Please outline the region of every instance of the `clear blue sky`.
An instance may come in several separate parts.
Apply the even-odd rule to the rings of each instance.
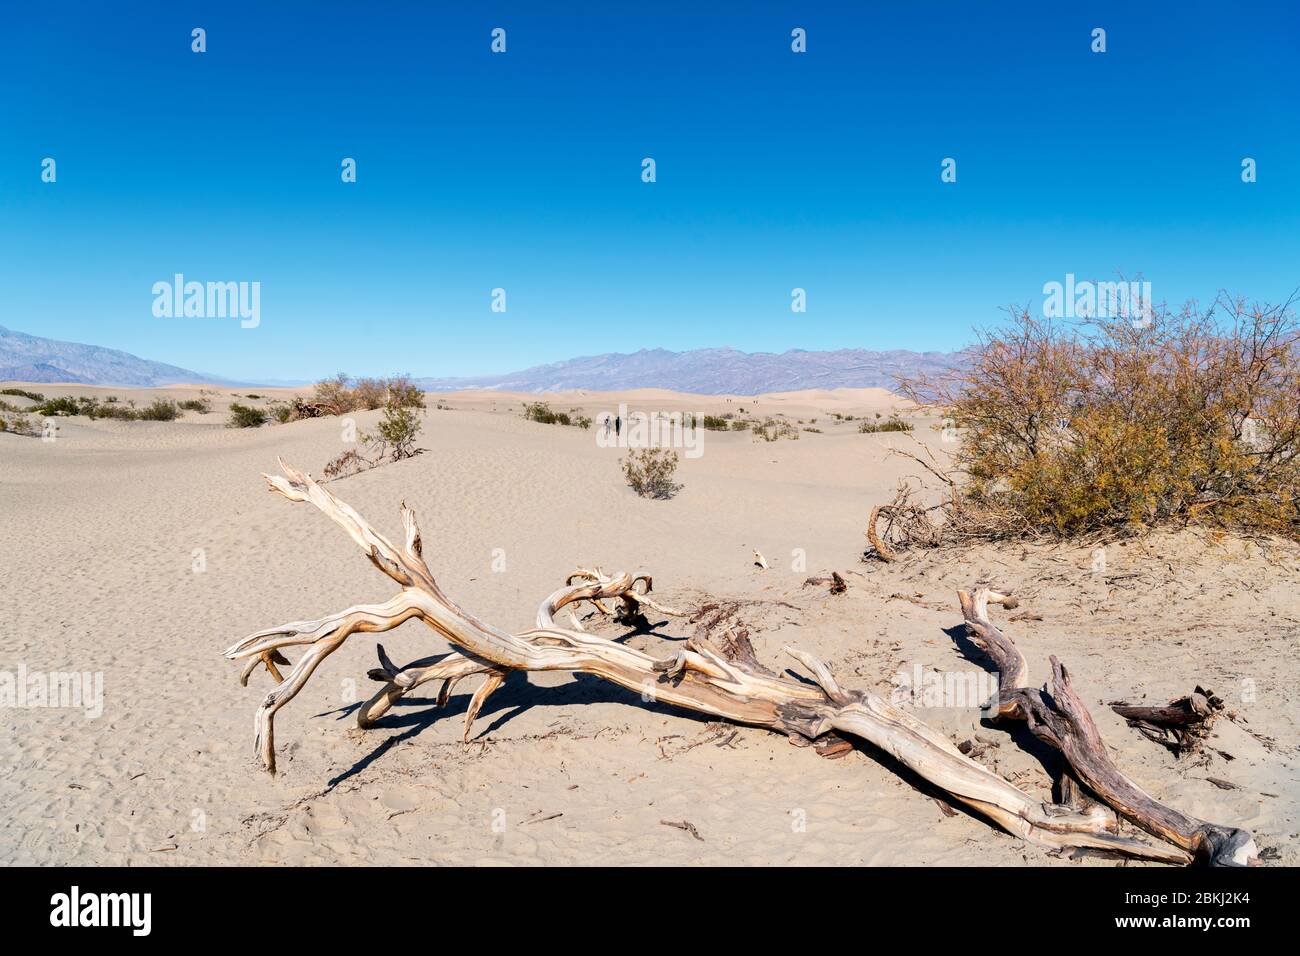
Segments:
[[[1045,281],[1143,274],[1157,299],[1210,298],[1219,287],[1274,300],[1300,285],[1300,8],[1292,3],[859,2],[855,3],[339,3],[307,2],[5,5],[0,21],[0,326],[106,346],[208,372],[247,378],[305,378],[341,369],[354,373],[482,374],[604,351],[732,345],[747,350],[958,347],[1009,303],[1038,301]],[[244,331],[232,320],[154,318],[150,286],[178,271],[192,279],[261,281],[262,326]],[[507,54],[489,52],[491,28],[507,29]],[[793,286],[807,288],[808,313],[789,311]],[[507,289],[508,313],[489,311],[491,288]],[[790,52],[791,28],[807,29],[808,53]],[[358,183],[340,182],[341,158],[357,159]],[[1107,29],[1107,53],[1090,52],[1092,27]],[[191,53],[190,30],[206,28],[208,52]],[[957,159],[958,182],[940,182],[942,158]],[[1257,159],[1259,182],[1242,184],[1239,164]],[[40,182],[40,161],[56,158],[58,182]],[[656,158],[658,182],[640,182],[644,156]]]

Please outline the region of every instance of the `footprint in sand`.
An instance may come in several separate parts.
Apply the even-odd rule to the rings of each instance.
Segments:
[[[382,807],[390,811],[406,811],[415,809],[421,802],[418,793],[414,789],[406,787],[393,787],[385,790],[379,801]]]

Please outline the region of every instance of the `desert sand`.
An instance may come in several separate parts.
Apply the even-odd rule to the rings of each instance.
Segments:
[[[376,636],[354,635],[277,718],[278,776],[264,774],[253,753],[252,713],[272,681],[259,671],[244,688],[222,650],[254,630],[389,597],[393,588],[325,516],[270,494],[259,474],[276,470],[276,456],[315,475],[345,448],[335,417],[244,430],[224,427],[232,389],[206,387],[214,410],[166,423],[61,418],[54,442],[0,433],[0,670],[102,672],[103,714],[38,706],[0,709],[0,864],[892,864],[1115,865],[1109,858],[1053,856],[963,812],[951,816],[917,782],[869,747],[829,761],[766,731],[712,723],[581,675],[514,675],[488,702],[464,745],[461,720],[476,681],[460,684],[446,709],[434,707],[435,684],[400,703],[375,730],[357,731],[353,711],[373,690]],[[734,600],[762,661],[784,669],[786,643],[822,656],[846,685],[889,695],[896,673],[978,671],[990,665],[962,639],[955,589],[986,580],[1017,592],[1021,609],[999,615],[1041,682],[1051,653],[1066,661],[1119,766],[1156,797],[1192,815],[1253,830],[1266,862],[1300,864],[1295,643],[1300,629],[1300,554],[1293,546],[1181,531],[1107,544],[1101,570],[1091,546],[1002,545],[919,553],[895,564],[863,563],[865,516],[916,466],[888,451],[911,440],[895,434],[862,434],[840,415],[908,414],[920,440],[939,447],[932,422],[879,389],[709,398],[646,390],[546,396],[556,410],[679,410],[778,414],[822,430],[766,444],[746,433],[706,433],[703,456],[681,461],[682,490],[672,501],[641,500],[621,480],[618,449],[598,448],[593,432],[522,420],[522,396],[485,392],[429,394],[418,455],[329,485],[380,530],[396,536],[403,499],[421,516],[425,555],[444,590],[477,615],[505,628],[529,627],[538,603],[580,565],[652,574],[658,599],[684,609],[715,599]],[[1200,684],[1219,693],[1236,719],[1221,719],[1203,755],[1180,759],[1140,735],[1104,705],[1117,699],[1158,704]],[[988,725],[969,707],[922,707],[915,713],[1022,788],[1051,799],[1041,751],[1020,728]],[[446,643],[417,622],[378,637],[398,663],[446,650]],[[202,386],[141,390],[31,385],[47,395],[116,394],[124,401],[196,397]],[[693,628],[662,614],[626,641],[667,655]],[[849,582],[844,595],[805,581],[836,570]],[[584,626],[615,638],[624,633],[582,606]],[[260,405],[289,391],[255,390]],[[699,834],[662,824],[688,820]],[[354,416],[365,429],[379,412]]]

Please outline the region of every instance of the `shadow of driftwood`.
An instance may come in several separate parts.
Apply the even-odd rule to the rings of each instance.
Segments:
[[[982,726],[1008,735],[1016,746],[1037,760],[1053,781],[1058,781],[1068,766],[1058,750],[1035,737],[1023,721],[1000,721],[987,719],[981,721]],[[971,640],[963,624],[943,629],[944,634],[951,638],[960,654],[968,661],[996,675],[997,668],[986,652]]]
[[[571,681],[555,686],[540,686],[530,682],[526,673],[517,671],[509,674],[501,686],[487,701],[477,717],[471,742],[481,740],[499,730],[525,711],[540,707],[554,707],[608,703],[640,707],[647,711],[705,723],[711,721],[708,715],[645,699],[641,695],[591,675],[573,673]],[[328,781],[328,790],[362,772],[397,744],[414,738],[438,721],[465,717],[473,692],[473,688],[450,697],[445,707],[437,707],[436,696],[402,698],[374,725],[373,730],[396,730],[401,732],[389,736],[345,771]],[[333,716],[341,720],[353,714],[362,705],[360,701],[316,716]],[[438,684],[429,684],[435,691]]]

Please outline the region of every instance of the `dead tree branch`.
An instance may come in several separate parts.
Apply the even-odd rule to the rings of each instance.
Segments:
[[[776,675],[758,666],[747,639],[735,634],[724,649],[697,633],[673,656],[663,659],[600,636],[557,626],[553,615],[567,604],[613,598],[648,607],[649,579],[580,571],[539,605],[536,627],[514,635],[483,621],[443,594],[426,564],[415,514],[403,505],[404,544],[399,547],[377,532],[356,512],[307,475],[280,463],[284,476],[266,476],[272,489],[292,502],[310,502],[345,530],[375,567],[399,584],[399,593],[383,604],[358,606],[318,620],[291,623],[252,634],[226,650],[229,659],[264,660],[286,646],[304,645],[306,652],[259,706],[255,719],[255,747],[266,769],[275,772],[274,714],[299,692],[319,664],[352,634],[389,631],[410,619],[419,619],[459,651],[396,668],[381,650],[380,667],[371,673],[386,686],[360,709],[358,722],[369,726],[408,689],[431,679],[444,679],[443,700],[453,682],[478,673],[487,677],[470,704],[467,725],[510,670],[590,673],[658,702],[815,742],[829,734],[858,738],[882,750],[951,797],[1015,835],[1048,848],[1091,847],[1144,859],[1184,864],[1214,841],[1221,849],[1207,856],[1213,862],[1235,862],[1255,848],[1247,833],[1202,825],[1162,807],[1135,789],[1109,788],[1093,764],[1079,760],[1080,779],[1122,813],[1139,821],[1155,819],[1155,807],[1164,813],[1150,830],[1171,843],[1152,844],[1110,833],[1113,816],[1097,806],[1082,809],[1042,802],[963,754],[948,738],[872,693],[843,689],[823,662],[795,648],[785,649],[812,677],[811,683]],[[1070,690],[1064,669],[1055,663],[1057,696],[1067,701],[1064,711],[1046,710],[1041,720],[1069,751],[1080,733],[1096,730]],[[1023,659],[1010,673],[1023,674]]]

